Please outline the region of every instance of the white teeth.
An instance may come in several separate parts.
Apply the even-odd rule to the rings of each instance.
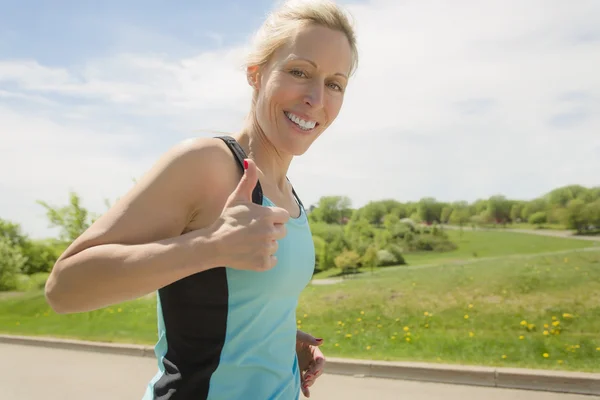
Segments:
[[[288,112],[285,112],[285,114],[288,118],[289,119],[294,122],[304,130],[308,130],[312,129],[316,126],[316,122],[314,121],[306,121],[300,118],[295,115]]]

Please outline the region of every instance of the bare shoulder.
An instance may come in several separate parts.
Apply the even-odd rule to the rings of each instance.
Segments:
[[[224,204],[223,197],[227,193],[239,178],[239,171],[234,170],[236,166],[232,161],[231,154],[223,141],[216,138],[199,138],[178,143],[163,154],[135,185],[73,243],[60,258],[64,258],[93,246],[112,243],[127,244],[146,243],[180,235],[188,230],[191,222],[201,220],[206,226],[209,220],[204,216],[213,216],[219,204]]]

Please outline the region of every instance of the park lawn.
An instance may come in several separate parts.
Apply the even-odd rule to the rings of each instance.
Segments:
[[[298,309],[298,328],[325,339],[323,350],[326,355],[361,359],[402,360],[600,372],[600,251],[574,251],[561,256],[540,256],[522,259],[483,260],[466,265],[444,265],[391,270],[387,273],[346,280],[340,284],[323,286],[309,285],[301,296]],[[58,316],[50,309],[40,291],[0,298],[0,333],[68,337],[89,340],[146,344],[153,345],[156,340],[156,299],[152,296],[87,313]]]
[[[473,230],[465,228],[462,233],[458,230],[449,229],[445,230],[450,240],[458,245],[458,249],[447,252],[434,252],[408,253],[404,255],[407,265],[419,265],[435,263],[445,263],[460,260],[467,260],[484,257],[498,257],[511,255],[527,255],[539,253],[547,253],[594,247],[600,247],[600,242],[587,241],[576,239],[545,236],[532,234],[496,231],[489,231]],[[341,270],[335,268],[314,274],[314,279],[324,279],[341,275]]]

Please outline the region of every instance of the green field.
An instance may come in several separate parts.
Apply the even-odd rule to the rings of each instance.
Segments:
[[[386,360],[404,360],[481,365],[526,367],[600,372],[600,249],[572,250],[565,254],[483,260],[462,265],[458,263],[388,269],[388,273],[366,274],[360,279],[348,279],[339,284],[322,286],[311,285],[301,295],[298,312],[298,324],[301,329],[324,339],[323,352],[329,356]],[[153,296],[88,313],[69,315],[58,315],[51,311],[40,291],[0,297],[0,331],[4,333],[66,337],[103,341],[154,344],[156,340],[156,304]],[[565,250],[573,247],[594,246],[591,242],[495,232],[465,232],[463,248],[456,251],[457,258],[466,257],[473,248],[483,252],[479,257]],[[503,246],[513,245],[513,254]]]
[[[420,265],[434,263],[441,263],[459,260],[467,260],[475,258],[492,257],[499,257],[513,255],[523,255],[556,252],[593,247],[600,247],[600,242],[587,241],[575,239],[569,239],[529,234],[498,231],[475,231],[466,228],[462,233],[458,230],[446,229],[449,239],[458,245],[457,250],[446,252],[409,253],[405,255],[405,260],[408,265]],[[315,280],[340,275],[340,269],[332,269],[315,274]]]

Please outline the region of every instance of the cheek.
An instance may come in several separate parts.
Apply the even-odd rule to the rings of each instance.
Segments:
[[[337,117],[342,107],[343,101],[343,96],[341,95],[335,95],[330,98],[326,105],[326,109],[327,115],[330,121],[330,123]]]

